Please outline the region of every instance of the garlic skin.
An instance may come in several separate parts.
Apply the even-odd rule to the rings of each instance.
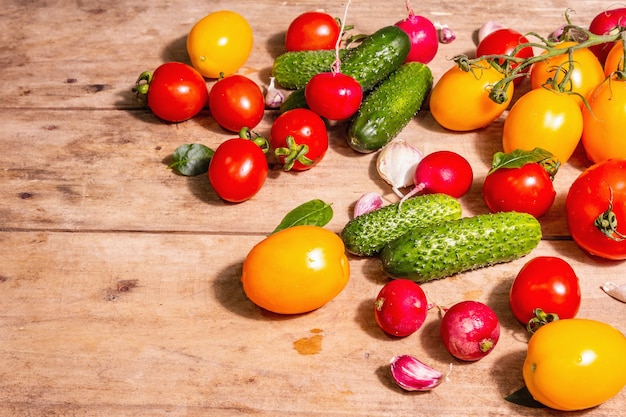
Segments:
[[[279,108],[285,99],[285,95],[280,90],[275,87],[275,78],[270,76],[270,83],[266,90],[265,97],[265,104],[267,108],[272,109]]]
[[[390,366],[392,376],[397,385],[407,391],[428,391],[433,389],[442,383],[444,379],[444,375],[440,372],[432,368],[415,358],[409,355],[400,355],[392,358]]]
[[[438,32],[439,42],[443,44],[448,44],[456,40],[456,34],[451,30],[447,24],[442,24],[437,21],[433,23]]]
[[[377,158],[377,170],[382,179],[392,186],[394,193],[400,197],[404,196],[398,189],[409,186],[414,185],[414,177],[416,168],[423,157],[423,153],[418,149],[405,141],[397,138],[381,149]]]
[[[382,207],[384,203],[381,195],[373,192],[369,192],[362,195],[356,203],[354,209],[353,214],[353,218],[373,211]]]
[[[619,285],[611,282],[606,282],[601,287],[604,292],[610,296],[622,302],[626,303],[626,284]]]
[[[487,21],[479,28],[478,35],[478,43],[479,43],[487,36],[491,33],[496,31],[497,30],[506,28],[507,27],[498,22],[494,21]]]

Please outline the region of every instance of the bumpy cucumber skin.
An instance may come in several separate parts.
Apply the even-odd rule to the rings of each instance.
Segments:
[[[371,212],[356,217],[347,223],[341,232],[341,236],[348,252],[361,256],[369,256],[376,255],[386,244],[402,235],[412,228],[446,220],[457,219],[461,217],[461,207],[459,201],[445,194],[427,194],[411,198],[403,202],[401,207],[399,203],[391,204]]]
[[[304,88],[309,80],[315,75],[322,72],[330,72],[332,65],[336,58],[336,54],[335,50],[316,50],[314,51],[299,51],[287,52],[277,57],[274,62],[272,70],[272,75],[279,86],[289,90],[294,90]],[[344,60],[353,51],[346,49],[339,49],[339,56],[340,60]]]
[[[403,65],[366,96],[359,110],[350,123],[348,131],[348,144],[355,150],[362,153],[368,153],[373,152],[383,147],[400,133],[420,109],[433,84],[433,76],[429,67],[419,62],[411,62]]]
[[[538,244],[542,237],[541,226],[535,217],[525,213],[507,212],[473,216],[413,229],[388,244],[381,250],[380,255],[384,272],[394,278],[404,277],[422,283],[451,276],[463,272],[517,259],[530,253]]]

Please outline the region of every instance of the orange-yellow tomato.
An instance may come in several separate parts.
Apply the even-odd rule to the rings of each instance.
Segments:
[[[572,94],[567,94],[544,88],[538,88],[527,92],[513,105],[504,122],[502,139],[504,152],[508,153],[517,149],[530,150],[539,147],[552,153],[562,164],[566,163],[573,153],[579,143],[583,129],[583,119],[581,110]]]
[[[626,131],[625,127],[626,117],[626,81],[611,78],[598,86],[587,98],[589,109],[585,105],[582,110],[583,122],[582,143],[588,158],[591,162],[598,163],[613,158],[626,158]]]
[[[435,120],[444,128],[455,131],[470,131],[485,127],[499,117],[507,108],[513,96],[513,82],[509,83],[505,91],[506,99],[503,103],[498,104],[489,97],[490,92],[496,83],[503,79],[504,75],[486,61],[480,61],[472,71],[464,71],[456,65],[444,73],[433,88],[430,97],[430,111]]]
[[[604,80],[604,71],[602,65],[594,54],[587,48],[582,48],[574,51],[570,63],[570,55],[566,52],[533,64],[530,75],[530,81],[532,89],[540,88],[551,80],[556,78],[558,84],[563,81],[566,71],[570,80],[564,86],[565,90],[577,93],[584,97],[592,90]],[[565,50],[578,44],[576,42],[568,41],[559,43],[556,48]],[[579,106],[583,106],[583,101],[581,97],[575,96]]]
[[[216,78],[233,74],[243,66],[249,57],[253,44],[253,37],[252,28],[244,17],[234,11],[222,10],[210,14],[198,21],[192,28],[187,37],[187,51],[194,68],[204,76],[208,78]]]
[[[616,42],[609,52],[605,61],[604,66],[604,73],[606,77],[610,76],[614,72],[619,70],[624,72],[624,65],[623,61],[624,53],[624,46],[622,42]]]
[[[249,253],[244,262],[241,280],[245,292],[249,299],[262,308],[279,314],[297,314],[312,311],[326,304],[338,295],[344,288],[349,280],[350,270],[343,242],[338,235],[324,228],[315,226],[294,226],[280,231],[269,236],[256,245]]]
[[[581,410],[596,406],[617,395],[626,384],[626,337],[618,330],[608,324],[595,320],[574,318],[554,321],[539,328],[530,338],[527,354],[523,367],[523,375],[526,386],[534,399],[551,408],[559,410]]]

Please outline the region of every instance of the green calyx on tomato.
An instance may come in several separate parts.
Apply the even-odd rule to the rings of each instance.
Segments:
[[[264,137],[244,126],[239,132],[239,138],[246,139],[250,140],[258,146],[265,154],[269,151],[270,145],[268,140]]]
[[[535,315],[527,324],[527,329],[530,334],[534,333],[542,326],[549,323],[560,319],[557,313],[545,313],[542,309],[538,308],[533,311]]]
[[[297,144],[294,137],[290,135],[285,138],[287,147],[281,147],[274,150],[277,157],[284,156],[284,162],[283,169],[286,171],[290,171],[296,162],[300,162],[303,166],[312,166],[315,162],[306,156],[309,151],[308,145],[304,144]]]
[[[609,187],[610,195],[609,202],[607,210],[603,212],[596,218],[594,222],[594,226],[598,228],[604,235],[613,240],[619,242],[626,240],[626,235],[621,233],[617,229],[618,223],[617,218],[613,210],[613,191],[611,187]]]

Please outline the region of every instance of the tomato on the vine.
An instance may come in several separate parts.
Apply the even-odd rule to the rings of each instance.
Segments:
[[[202,75],[208,78],[217,78],[230,75],[234,73],[245,64],[252,50],[253,42],[253,35],[252,28],[244,17],[234,11],[222,10],[207,15],[196,23],[189,32],[186,45],[188,54],[192,64]]]
[[[609,51],[606,57],[604,65],[604,72],[606,77],[608,77],[612,74],[617,71],[625,71],[623,58],[624,56],[624,44],[621,42],[616,42],[613,46]]]
[[[169,62],[161,65],[152,73],[145,72],[140,75],[134,90],[140,94],[146,95],[148,108],[158,117],[169,122],[182,122],[196,115],[206,106],[208,98],[208,90],[204,78],[193,68],[183,63],[177,62]]]
[[[509,293],[510,306],[513,314],[517,320],[526,325],[531,325],[537,318],[536,309],[541,309],[545,314],[558,316],[558,319],[566,319],[575,317],[578,312],[581,301],[581,292],[578,278],[574,270],[568,262],[560,258],[552,256],[539,256],[528,261],[520,270],[514,280]]]
[[[486,61],[480,61],[468,71],[463,70],[456,64],[442,75],[431,91],[430,100],[430,111],[435,120],[444,128],[455,131],[469,131],[485,127],[499,117],[507,108],[513,97],[513,83],[509,83],[507,89],[501,92],[507,96],[500,104],[490,98],[490,93],[496,83],[504,79],[504,74],[499,71]]]
[[[245,201],[257,194],[264,184],[268,173],[268,164],[266,156],[261,146],[251,139],[240,137],[226,140],[217,147],[209,163],[208,172],[208,177],[212,186],[219,197],[228,202],[237,203]]]
[[[558,158],[561,164],[565,164],[569,159],[578,145],[583,129],[583,119],[581,111],[573,95],[540,87],[526,93],[513,105],[504,122],[502,139],[504,152],[510,152],[516,149],[530,150],[539,147],[548,151]]]
[[[283,166],[284,170],[305,171],[318,164],[326,154],[329,144],[327,128],[322,118],[312,110],[301,108],[285,111],[272,124],[269,140],[272,148]]]
[[[583,171],[570,187],[566,200],[566,208],[569,230],[574,241],[583,249],[593,255],[612,260],[626,260],[626,159],[611,159],[596,164]]]
[[[239,132],[244,127],[252,129],[258,125],[263,118],[265,106],[264,96],[260,87],[252,80],[242,75],[234,74],[219,80],[214,84],[209,93],[209,107],[211,114],[217,123],[223,128],[235,132]]]
[[[294,19],[289,26],[286,33],[285,44],[287,51],[318,50],[329,50],[334,49],[341,34],[339,24],[336,19],[327,13],[312,11],[303,13]]]
[[[510,55],[519,58],[527,59],[534,56],[533,48],[529,46],[517,49],[520,45],[529,43],[529,40],[522,34],[512,29],[506,28],[502,28],[490,33],[484,38],[480,42],[477,47],[476,54],[476,58],[488,55]],[[518,77],[513,81],[517,86],[523,79],[523,77]],[[514,69],[518,64],[511,62],[510,69]],[[529,69],[528,67],[519,72],[522,74],[527,73]],[[500,60],[499,64],[503,66],[505,60]]]
[[[587,98],[588,106],[582,107],[583,123],[583,128],[581,140],[587,156],[594,164],[613,158],[626,158],[626,130],[623,123],[626,119],[626,81],[613,77],[598,85]]]
[[[307,84],[305,88],[305,99],[310,109],[319,115],[329,120],[338,121],[347,119],[356,113],[362,103],[363,93],[360,84],[352,77],[348,75],[332,71],[334,72],[322,72],[312,77]]]

